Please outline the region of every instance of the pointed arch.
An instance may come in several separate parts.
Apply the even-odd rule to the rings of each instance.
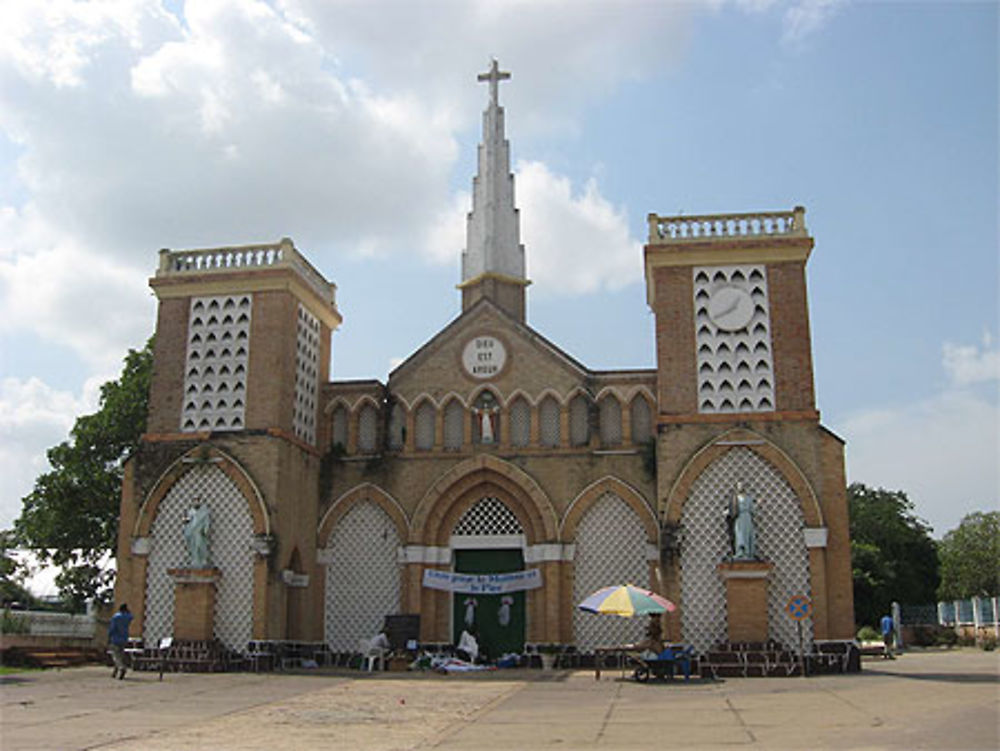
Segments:
[[[399,503],[385,490],[371,483],[363,483],[347,491],[334,501],[323,515],[317,527],[317,549],[325,547],[328,538],[335,525],[354,504],[365,500],[370,501],[381,508],[395,524],[400,540],[404,540],[408,538],[409,521],[405,512]]]
[[[239,462],[228,454],[213,446],[204,444],[189,450],[176,459],[158,478],[144,500],[136,517],[132,532],[133,538],[149,536],[159,505],[176,482],[195,464],[205,462],[218,466],[236,486],[247,501],[253,524],[254,535],[267,535],[271,533],[270,517],[260,491],[256,484]]]
[[[825,523],[822,509],[812,484],[794,461],[779,447],[757,432],[744,428],[734,428],[715,436],[692,456],[679,474],[659,511],[661,516],[667,521],[675,523],[680,522],[683,505],[689,494],[693,483],[709,465],[735,446],[748,448],[770,463],[789,484],[799,501],[806,525],[810,527],[824,527]]]
[[[457,465],[440,477],[424,495],[412,517],[409,540],[411,544],[434,545],[447,545],[452,529],[460,517],[473,503],[488,495],[495,495],[506,503],[524,527],[528,544],[556,541],[558,536],[558,516],[547,495],[529,475],[515,465],[488,454],[482,454]]]
[[[658,525],[655,512],[651,504],[640,491],[619,478],[611,475],[607,475],[595,481],[582,490],[571,502],[562,520],[560,528],[560,539],[571,542],[575,537],[578,524],[585,513],[594,503],[607,493],[612,493],[628,504],[641,520],[646,531],[650,543],[655,543],[658,539]]]

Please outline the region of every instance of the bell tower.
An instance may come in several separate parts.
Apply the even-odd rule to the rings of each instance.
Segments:
[[[660,413],[677,420],[772,419],[776,416],[818,419],[814,396],[805,266],[813,245],[804,223],[805,209],[798,207],[790,211],[706,216],[674,217],[649,216],[650,235],[645,250],[647,301],[655,314]]]
[[[330,336],[342,320],[335,303],[336,286],[324,279],[301,255],[287,237],[276,244],[179,251],[161,250],[159,269],[150,284],[160,300],[148,423],[149,433],[226,433],[245,430],[277,432],[316,447],[320,385],[329,378]]]

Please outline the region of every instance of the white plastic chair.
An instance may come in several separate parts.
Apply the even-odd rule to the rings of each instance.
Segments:
[[[372,672],[377,664],[380,671],[384,670],[385,664],[385,657],[387,650],[373,643],[374,640],[366,639],[361,639],[359,643],[359,647],[362,657],[361,669]]]

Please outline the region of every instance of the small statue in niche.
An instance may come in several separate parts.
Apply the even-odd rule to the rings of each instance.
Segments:
[[[183,533],[188,552],[188,563],[191,568],[209,568],[209,543],[210,521],[210,509],[200,498],[196,498],[192,507],[187,514]]]
[[[499,414],[499,408],[492,393],[484,391],[474,404],[473,411],[478,420],[478,441],[482,444],[493,444],[497,442],[496,420]]]
[[[758,560],[757,552],[754,519],[755,502],[752,495],[745,491],[742,482],[737,482],[729,503],[727,518],[730,534],[730,541],[733,560]]]

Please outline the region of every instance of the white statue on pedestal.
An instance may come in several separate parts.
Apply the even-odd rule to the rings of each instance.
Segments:
[[[199,499],[195,499],[194,505],[187,513],[186,522],[183,533],[188,552],[188,563],[191,568],[209,568],[209,550],[210,508]]]
[[[731,537],[733,560],[758,560],[754,522],[754,498],[745,491],[741,482],[737,482],[733,495],[730,500],[728,517],[731,527]]]

